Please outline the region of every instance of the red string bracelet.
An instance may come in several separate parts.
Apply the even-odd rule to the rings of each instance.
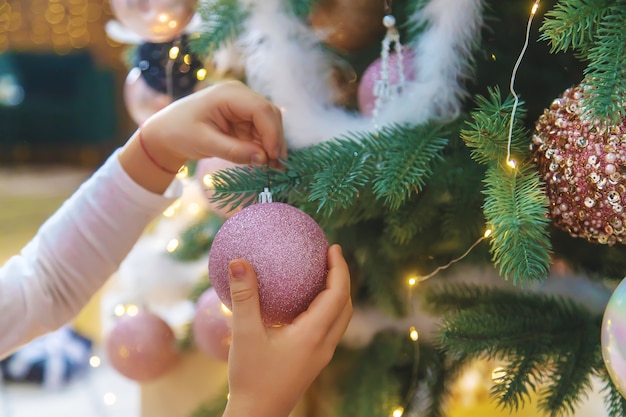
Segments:
[[[169,169],[160,164],[150,153],[147,148],[144,142],[142,134],[141,128],[139,128],[137,134],[138,132],[138,138],[140,145],[143,150],[145,154],[152,163],[161,170],[169,174],[176,175],[179,171],[180,170],[174,171]]]

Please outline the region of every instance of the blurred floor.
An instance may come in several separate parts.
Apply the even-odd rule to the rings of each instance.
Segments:
[[[38,385],[22,383],[0,383],[0,417],[138,417],[140,413],[140,391],[137,384],[122,377],[103,361],[101,367],[89,369],[85,375],[81,375],[59,390],[47,390]]]
[[[109,366],[100,351],[100,347],[96,346],[95,352],[102,360],[101,366],[89,369],[85,375],[77,377],[66,386],[56,391],[49,391],[36,384],[14,383],[3,383],[0,378],[0,417],[138,417],[140,413],[140,390],[137,384],[122,377]],[[90,174],[89,170],[63,167],[27,167],[17,166],[12,168],[0,167],[0,265],[30,240],[39,227]]]

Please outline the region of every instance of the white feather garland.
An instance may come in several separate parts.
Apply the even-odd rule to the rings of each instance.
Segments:
[[[292,147],[301,147],[322,141],[350,130],[360,130],[365,126],[358,117],[332,104],[333,93],[327,81],[331,75],[332,66],[328,56],[323,50],[316,35],[298,19],[284,10],[281,0],[265,0],[261,1],[241,1],[250,9],[250,16],[245,25],[245,31],[239,41],[244,51],[247,82],[251,88],[267,96],[277,105],[282,108],[285,133]]]
[[[463,83],[467,79],[471,77],[472,47],[477,41],[482,24],[482,0],[431,0],[425,7],[416,11],[409,19],[411,25],[426,25],[426,30],[416,39],[407,42],[407,46],[415,52],[416,80],[409,82],[407,99],[411,105],[404,101],[386,109],[387,113],[395,113],[399,119],[420,123],[432,118],[437,119],[456,118],[460,112],[461,100],[466,94]],[[420,106],[420,102],[429,104]]]
[[[243,51],[248,86],[266,96],[283,109],[285,133],[293,148],[308,146],[349,132],[374,130],[375,126],[371,118],[350,112],[332,103],[333,92],[331,84],[327,82],[331,75],[335,57],[324,51],[317,36],[312,29],[286,11],[281,0],[241,0],[241,4],[250,14],[238,43]],[[408,82],[404,93],[400,98],[387,104],[378,117],[378,125],[397,123],[421,124],[431,119],[450,119],[459,115],[461,99],[466,95],[462,82],[471,75],[471,51],[482,25],[482,0],[431,0],[426,6],[417,10],[408,21],[426,28],[418,38],[405,43],[415,51],[416,80]]]

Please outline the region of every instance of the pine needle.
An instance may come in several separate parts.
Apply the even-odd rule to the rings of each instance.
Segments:
[[[498,267],[503,278],[510,279],[515,283],[528,283],[546,278],[550,265],[551,246],[548,230],[549,221],[545,215],[547,211],[547,201],[537,172],[527,166],[516,170],[493,167],[488,170],[485,180],[485,198],[484,211],[486,220],[493,232],[490,239],[494,264]]]
[[[202,56],[210,56],[218,49],[230,41],[234,40],[240,32],[247,17],[247,12],[243,10],[237,0],[218,0],[209,2],[201,2],[198,11],[202,19],[202,29],[198,35],[190,38],[189,45],[191,50],[195,53]]]

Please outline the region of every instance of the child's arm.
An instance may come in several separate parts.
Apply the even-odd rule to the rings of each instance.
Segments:
[[[135,134],[121,151],[116,152],[90,179],[85,182],[41,228],[20,254],[13,257],[0,269],[0,358],[35,337],[65,324],[75,316],[118,267],[150,221],[159,215],[180,193],[180,185],[174,179],[176,169],[188,159],[217,156],[241,163],[253,161],[252,154],[260,154],[260,163],[286,155],[280,113],[276,107],[238,82],[229,82],[206,89],[180,100],[153,116],[142,129],[143,144],[139,143],[139,135]]]

